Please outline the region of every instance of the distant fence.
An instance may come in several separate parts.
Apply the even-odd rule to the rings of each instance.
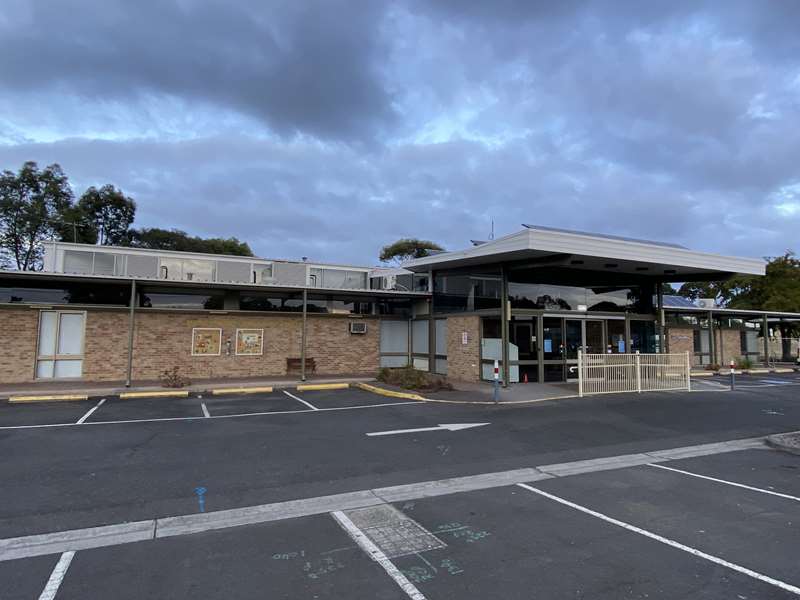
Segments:
[[[587,354],[579,351],[578,355],[579,395],[668,390],[690,390],[690,365],[689,354]]]

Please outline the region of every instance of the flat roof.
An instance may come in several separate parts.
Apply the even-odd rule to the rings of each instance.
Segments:
[[[526,225],[521,231],[459,251],[445,252],[409,261],[401,266],[415,272],[505,263],[517,268],[543,266],[558,267],[577,270],[630,274],[667,281],[699,280],[703,278],[722,279],[735,275],[765,275],[766,262],[762,259],[734,257],[690,250],[680,246],[630,238]]]
[[[388,298],[392,297],[401,298],[425,298],[430,296],[429,292],[365,289],[333,288],[294,286],[286,286],[266,284],[226,282],[212,282],[192,281],[100,275],[75,274],[29,271],[0,270],[0,281],[7,279],[26,279],[33,282],[38,281],[92,283],[103,282],[111,284],[119,284],[130,285],[134,279],[140,286],[151,287],[200,289],[210,289],[247,291],[267,293],[271,292],[282,293],[302,292],[305,288],[310,294],[319,294],[349,296],[372,296]]]

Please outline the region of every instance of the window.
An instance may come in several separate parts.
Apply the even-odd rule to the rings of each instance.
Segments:
[[[145,290],[140,296],[140,306],[147,308],[193,309],[223,310],[224,306],[224,295],[219,293],[215,294],[191,293],[171,293],[149,292]]]
[[[267,265],[255,265],[253,269],[253,283],[268,283],[272,282],[274,278],[273,271],[273,264]]]
[[[69,311],[40,311],[40,318],[36,368],[36,379],[63,378],[75,378],[82,376],[82,365],[83,361],[85,313]]]

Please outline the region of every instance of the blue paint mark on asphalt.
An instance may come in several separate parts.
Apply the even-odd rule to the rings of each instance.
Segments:
[[[204,487],[197,487],[194,491],[198,498],[199,512],[205,512],[205,495],[208,490]]]

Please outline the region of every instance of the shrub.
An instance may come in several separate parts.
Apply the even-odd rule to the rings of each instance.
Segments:
[[[428,373],[411,367],[395,368],[384,367],[380,369],[376,380],[406,389],[421,391],[453,390],[453,387],[444,376]]]
[[[176,366],[171,369],[167,369],[159,375],[159,379],[163,387],[180,388],[190,385],[191,383],[188,379],[181,375],[179,371],[179,367]]]
[[[752,360],[748,357],[740,357],[736,359],[736,368],[742,370],[746,369],[750,369],[754,366]]]

